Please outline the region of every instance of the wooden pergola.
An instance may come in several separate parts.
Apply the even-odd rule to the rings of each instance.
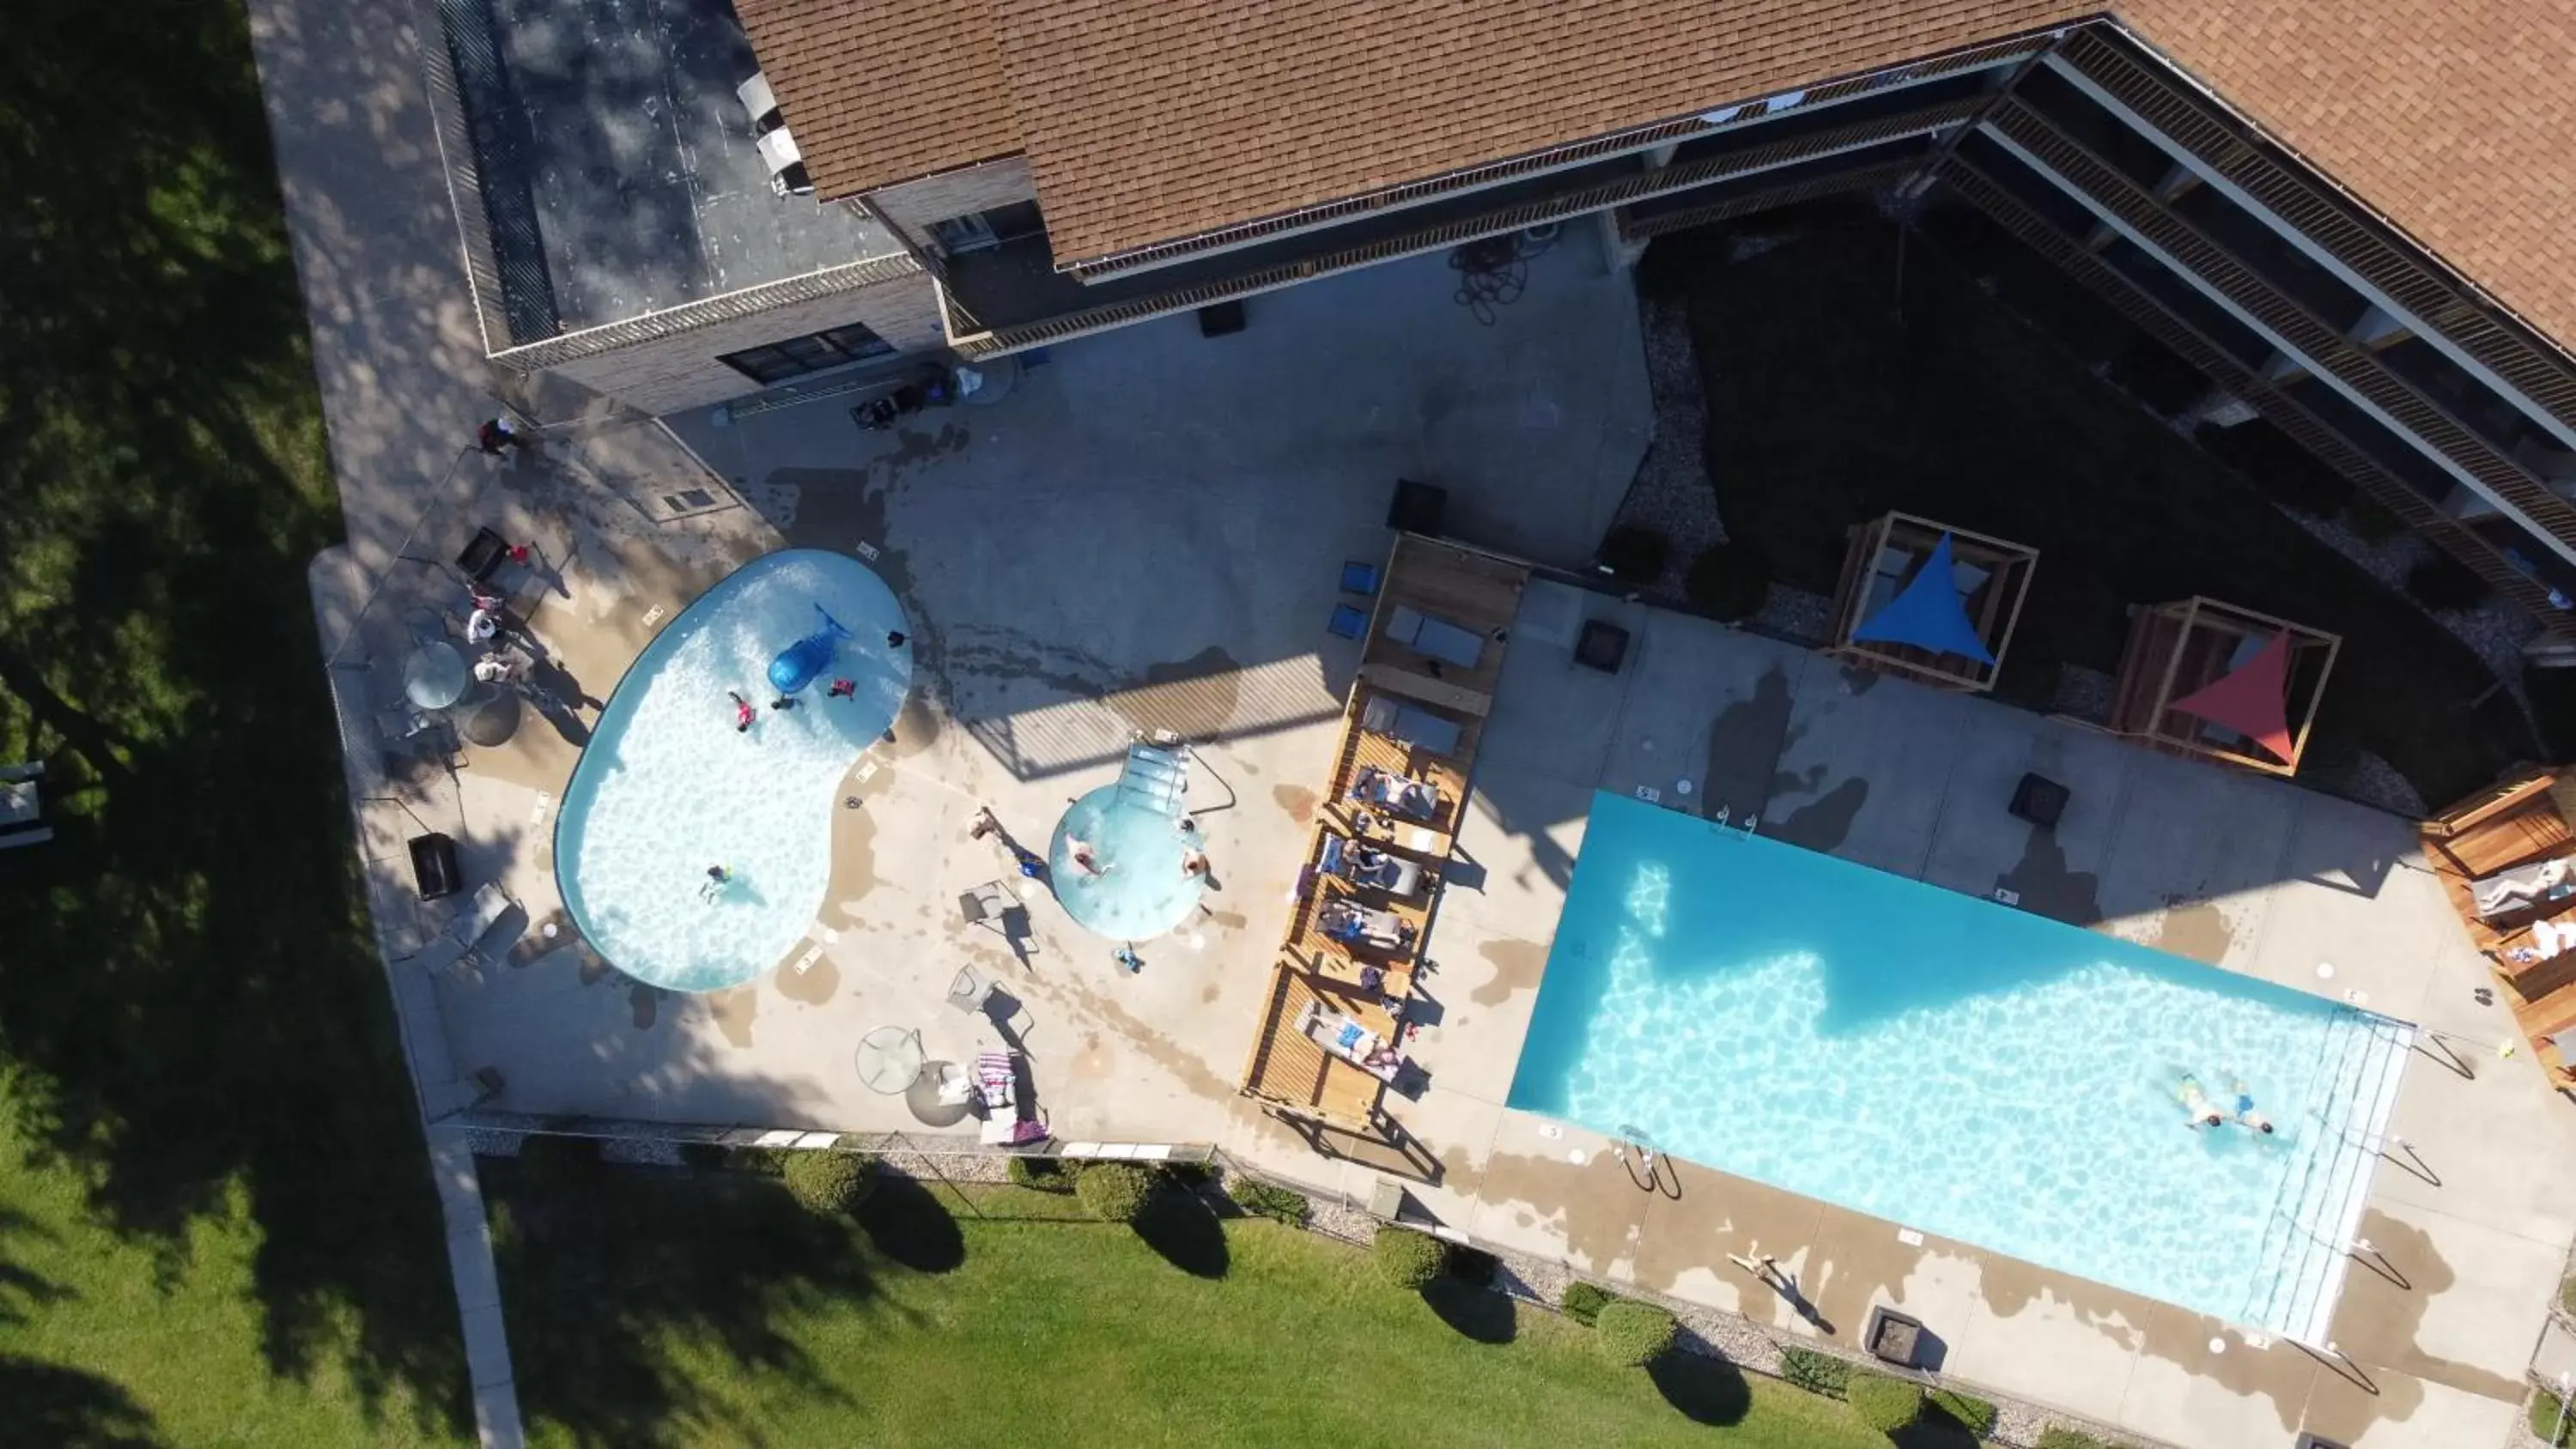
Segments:
[[[1853,526],[1835,601],[1832,651],[1940,687],[1972,692],[1991,690],[1999,673],[2023,606],[2038,557],[2036,549],[1897,512]],[[1950,542],[1952,582],[1967,625],[1990,659],[1893,640],[1862,637],[1868,625],[1910,588],[1945,536]]]
[[[2283,777],[2295,774],[2340,645],[2340,637],[2242,607],[2198,596],[2137,611],[2114,688],[2109,724],[2112,731],[2168,751],[2208,758]],[[2227,713],[2217,698],[2225,680],[2258,670],[2279,672],[2281,735],[2268,743],[2211,715]],[[2261,656],[2274,649],[2279,657],[2267,661]]]

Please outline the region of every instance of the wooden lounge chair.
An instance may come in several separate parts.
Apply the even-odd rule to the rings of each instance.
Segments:
[[[1384,1037],[1339,1012],[1332,1011],[1317,1001],[1308,1001],[1297,1030],[1330,1053],[1387,1083],[1392,1081],[1408,1062],[1403,1053],[1387,1044]]]

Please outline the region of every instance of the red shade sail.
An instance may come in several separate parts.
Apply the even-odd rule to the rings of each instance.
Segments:
[[[2286,707],[2290,651],[2288,635],[2277,634],[2241,666],[2191,694],[2172,702],[2168,708],[2215,723],[2250,739],[2285,765],[2293,763],[2293,743],[2286,718]]]

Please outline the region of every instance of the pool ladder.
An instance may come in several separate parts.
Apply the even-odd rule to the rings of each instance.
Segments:
[[[1141,742],[1130,745],[1114,799],[1117,803],[1147,810],[1168,818],[1178,818],[1182,813],[1182,802],[1187,782],[1187,761],[1182,746]]]

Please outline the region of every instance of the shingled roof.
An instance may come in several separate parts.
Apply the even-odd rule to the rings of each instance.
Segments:
[[[1059,262],[1092,258],[2103,13],[2105,7],[2054,0],[1381,0],[1012,0],[740,0],[741,12],[823,195],[841,195],[1021,149],[1029,156]],[[2130,31],[2535,325],[2565,340],[2576,331],[2576,0],[2475,4],[2440,0],[2126,0],[2111,11]]]

